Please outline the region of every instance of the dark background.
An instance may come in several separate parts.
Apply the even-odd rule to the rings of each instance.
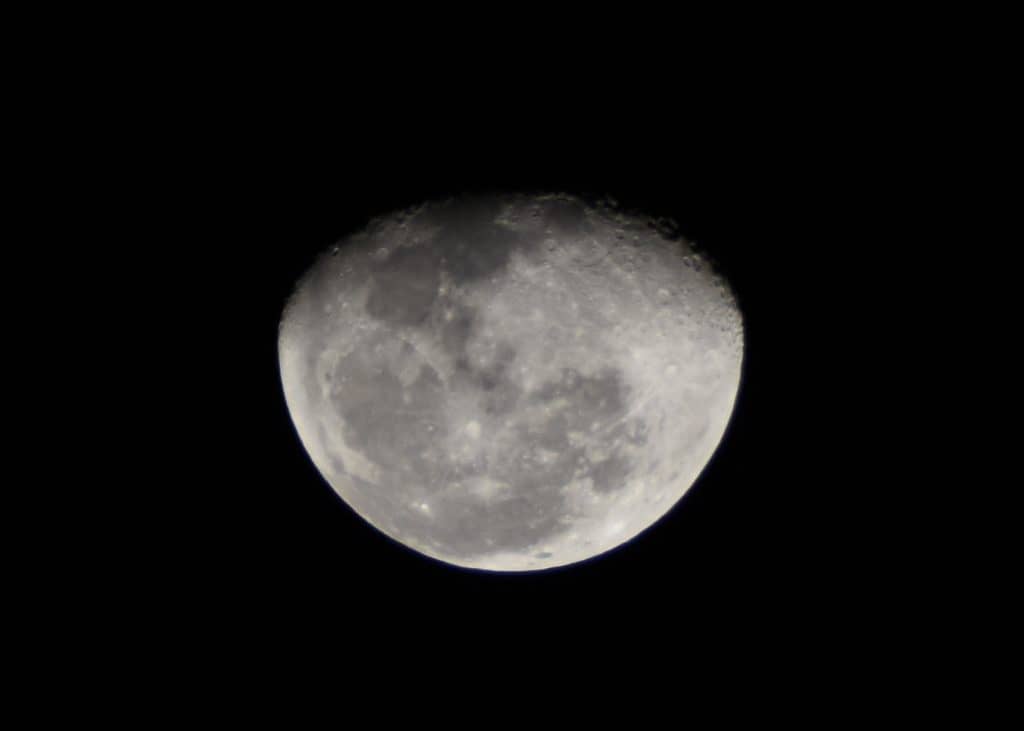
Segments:
[[[28,286],[9,313],[10,360],[46,374],[40,387],[13,379],[10,396],[56,396],[27,421],[12,417],[12,450],[42,443],[26,479],[11,472],[7,493],[39,499],[39,516],[9,510],[14,578],[7,603],[29,609],[9,626],[33,659],[15,672],[21,679],[67,674],[66,688],[49,682],[34,709],[70,708],[66,689],[159,714],[189,707],[199,688],[234,712],[273,700],[282,676],[309,674],[332,680],[324,696],[350,718],[365,684],[388,694],[370,717],[387,721],[405,705],[431,724],[480,699],[489,706],[481,725],[543,695],[603,715],[620,701],[631,713],[662,706],[673,723],[689,712],[693,674],[726,691],[715,712],[811,709],[824,698],[832,716],[870,708],[869,700],[906,697],[921,664],[945,675],[952,637],[991,623],[941,613],[978,600],[950,577],[984,568],[968,556],[971,492],[1004,481],[924,475],[927,465],[944,472],[956,452],[916,427],[921,418],[958,443],[976,422],[952,419],[948,402],[973,398],[979,381],[939,372],[950,355],[977,357],[974,315],[961,307],[960,274],[937,276],[934,261],[970,268],[976,231],[942,251],[937,244],[959,204],[944,198],[959,138],[977,160],[986,136],[959,127],[978,112],[949,91],[958,83],[982,90],[989,75],[966,67],[960,17],[950,34],[917,13],[911,24],[883,15],[734,11],[715,34],[695,23],[645,16],[631,23],[615,5],[604,29],[576,12],[562,28],[549,15],[504,6],[473,18],[434,18],[447,35],[385,7],[382,20],[348,17],[289,30],[276,9],[264,29],[250,26],[254,9],[224,17],[98,18],[112,42],[70,18],[64,41],[48,17],[39,43],[16,57],[12,72],[31,100],[14,100],[9,148],[29,162],[13,186],[39,196],[27,213],[33,237],[12,236],[9,280]],[[732,281],[746,325],[744,372],[731,423],[710,465],[676,508],[630,544],[588,562],[538,574],[492,575],[439,564],[395,544],[355,516],[316,473],[290,422],[278,377],[277,328],[284,300],[314,255],[380,214],[441,195],[506,189],[614,196],[624,207],[674,219]],[[437,685],[426,703],[408,703],[404,691]],[[968,277],[992,290],[990,258]],[[940,353],[917,361],[933,329]],[[936,694],[930,686],[921,707],[946,708]],[[21,267],[17,255],[28,251],[44,261]]]
[[[44,502],[41,521],[14,559],[32,579],[31,605],[43,629],[11,628],[30,642],[53,636],[73,666],[75,686],[115,655],[137,686],[153,685],[154,667],[174,680],[156,712],[178,705],[188,680],[202,675],[216,689],[309,668],[336,670],[387,688],[437,679],[461,702],[452,669],[501,694],[485,721],[511,707],[507,691],[553,691],[600,712],[631,675],[662,677],[669,689],[642,682],[643,701],[667,701],[683,713],[681,672],[717,670],[728,689],[738,673],[791,692],[799,705],[856,656],[903,682],[892,658],[914,632],[936,653],[928,612],[902,603],[926,570],[947,569],[914,534],[935,484],[887,461],[911,447],[910,417],[934,414],[906,397],[923,374],[898,354],[922,321],[948,327],[916,293],[919,269],[897,287],[918,306],[911,315],[892,309],[879,290],[895,256],[909,253],[916,263],[935,258],[920,223],[946,217],[931,197],[916,211],[909,169],[943,170],[946,140],[933,124],[948,112],[947,81],[957,75],[912,49],[922,21],[901,28],[880,17],[866,31],[884,30],[904,65],[893,64],[849,16],[831,20],[771,14],[788,35],[749,15],[732,19],[714,39],[698,26],[648,19],[626,28],[615,9],[607,32],[591,31],[576,16],[564,31],[524,12],[522,33],[484,17],[456,43],[407,23],[417,46],[392,33],[393,21],[324,23],[322,39],[284,31],[247,29],[243,18],[185,20],[181,31],[167,18],[122,33],[109,45],[72,22],[77,43],[42,84],[28,73],[40,60],[24,55],[16,71],[40,105],[17,105],[41,140],[12,135],[11,146],[31,158],[32,174],[18,183],[47,193],[36,217],[45,266],[11,270],[33,288],[22,309],[49,302],[57,312],[41,335],[62,351],[48,360],[12,336],[13,359],[58,364],[47,392],[86,392],[94,401],[71,414],[61,439],[88,444],[81,455],[51,448],[36,462],[41,478],[16,484]],[[497,576],[445,566],[400,547],[356,517],[315,472],[289,420],[277,370],[277,326],[284,300],[313,255],[380,214],[441,194],[511,189],[612,195],[627,207],[671,218],[717,262],[736,290],[746,327],[744,372],[732,421],[715,457],[681,503],[653,528],[621,548],[590,562],[538,574]],[[85,291],[65,301],[50,283],[51,270],[66,275]],[[927,82],[939,91],[934,111],[907,116]],[[31,438],[54,431],[52,411],[43,408],[39,430],[16,423]],[[441,694],[416,710],[438,716],[454,698]],[[909,485],[921,495],[905,513],[897,495]],[[879,383],[896,388],[880,407],[869,401]],[[33,645],[36,661],[50,670],[62,664]],[[869,694],[858,681],[840,714]],[[491,683],[495,668],[513,676],[514,683]],[[951,350],[972,332],[957,323]],[[941,406],[949,384],[927,395]],[[68,193],[68,204],[48,201],[50,192]]]
[[[170,406],[175,458],[159,462],[157,481],[168,486],[132,528],[159,545],[153,566],[144,563],[139,575],[156,576],[153,600],[185,637],[227,643],[242,655],[336,641],[346,648],[392,646],[403,656],[424,641],[453,654],[515,652],[521,643],[553,652],[660,652],[679,659],[695,647],[784,649],[856,640],[866,611],[858,565],[872,550],[872,537],[855,531],[858,496],[850,484],[851,463],[835,456],[835,419],[849,393],[839,372],[851,364],[832,336],[843,317],[829,295],[843,277],[835,255],[850,246],[848,207],[857,141],[823,123],[830,112],[806,101],[767,93],[688,113],[685,94],[668,105],[618,108],[537,101],[531,104],[356,103],[351,96],[296,108],[276,99],[204,120],[182,119],[187,134],[167,137],[164,155],[184,218],[165,254],[168,271],[182,272],[171,317],[174,338],[188,347],[165,349],[160,357],[178,371],[180,402]],[[744,319],[746,340],[742,381],[731,423],[714,458],[682,501],[659,523],[620,549],[581,564],[532,574],[497,574],[460,569],[421,556],[377,532],[346,506],[320,476],[302,448],[287,411],[278,373],[277,328],[284,301],[315,255],[380,214],[446,194],[507,190],[612,195],[623,207],[676,220],[681,233],[708,254],[734,287]]]

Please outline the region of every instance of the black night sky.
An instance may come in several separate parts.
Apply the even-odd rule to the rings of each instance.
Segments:
[[[804,636],[853,604],[843,585],[855,547],[844,542],[851,528],[844,468],[829,456],[831,434],[822,417],[837,400],[833,371],[840,357],[826,342],[834,314],[816,305],[813,292],[828,288],[829,250],[845,238],[844,221],[833,216],[835,141],[794,120],[774,121],[762,113],[770,97],[710,114],[620,114],[596,120],[588,109],[558,107],[558,113],[535,115],[480,104],[445,111],[328,103],[322,108],[234,115],[201,129],[202,154],[189,151],[179,169],[199,159],[182,199],[200,215],[172,256],[202,272],[186,292],[178,326],[188,351],[174,355],[198,398],[184,425],[168,500],[181,516],[161,548],[161,562],[180,588],[166,597],[186,626],[248,648],[248,638],[287,643],[294,635],[315,642],[331,637],[354,646],[379,635],[448,638],[454,648],[493,642],[508,647],[525,635],[584,648],[594,627],[604,627],[629,646],[667,643],[676,649],[727,635],[729,642],[779,644],[794,633]],[[280,386],[276,336],[283,302],[314,255],[379,214],[448,194],[509,190],[611,195],[624,207],[676,220],[682,234],[713,258],[736,292],[746,325],[744,372],[732,421],[714,458],[686,497],[656,526],[610,554],[580,564],[536,574],[491,574],[456,568],[421,556],[378,533],[344,504],[317,473],[291,424]]]
[[[978,399],[974,382],[930,382],[952,352],[983,359],[958,282],[969,277],[995,292],[990,275],[931,277],[932,261],[970,265],[975,234],[938,253],[924,226],[946,227],[949,213],[911,173],[948,172],[953,141],[980,142],[984,136],[940,128],[958,112],[953,81],[980,88],[990,74],[968,70],[959,25],[939,33],[926,13],[900,27],[892,15],[731,8],[721,33],[646,10],[630,28],[623,7],[608,4],[608,28],[591,27],[597,4],[557,25],[553,6],[422,7],[440,29],[412,16],[418,8],[355,3],[289,30],[277,6],[159,14],[83,12],[104,32],[52,8],[12,56],[12,87],[31,89],[30,99],[11,98],[10,154],[28,160],[12,186],[40,199],[28,212],[37,232],[11,235],[11,249],[41,254],[41,266],[8,265],[8,279],[30,287],[9,309],[9,360],[46,373],[40,386],[11,379],[10,397],[46,392],[38,424],[11,418],[11,450],[44,446],[27,479],[9,470],[8,492],[42,499],[39,526],[11,508],[7,522],[32,534],[11,543],[12,573],[29,577],[27,590],[8,585],[7,601],[34,616],[9,622],[10,635],[28,646],[30,661],[10,663],[16,680],[43,681],[33,716],[55,708],[83,716],[89,703],[140,708],[165,720],[204,693],[234,713],[273,701],[281,678],[306,671],[327,681],[336,724],[394,727],[393,713],[408,706],[422,725],[443,725],[466,705],[486,704],[473,726],[489,726],[544,693],[600,716],[620,701],[637,729],[641,710],[662,707],[671,726],[691,721],[687,672],[708,677],[728,695],[715,713],[766,708],[733,689],[742,674],[788,712],[837,687],[847,697],[829,710],[845,720],[888,674],[888,693],[901,694],[911,673],[893,657],[930,658],[946,653],[946,633],[975,626],[935,612],[956,603],[950,568],[967,568],[968,520],[931,518],[936,503],[959,512],[974,491],[1011,481],[923,479],[923,462],[943,470],[952,460],[910,423],[923,416],[957,441],[978,422],[952,419],[947,402]],[[730,426],[699,480],[661,521],[612,553],[539,573],[505,574],[465,570],[421,556],[373,529],[336,495],[305,453],[285,403],[278,366],[278,328],[285,300],[316,255],[380,215],[447,195],[508,191],[614,198],[623,209],[672,220],[732,284],[745,325],[743,373]],[[909,356],[932,332],[942,330],[940,354],[920,365]],[[911,603],[929,573],[942,579],[942,601]],[[369,705],[351,677],[384,692],[386,701]],[[59,353],[44,353],[17,328],[25,324]],[[944,710],[945,697],[927,688],[927,706]],[[942,51],[920,54],[913,44],[926,37]],[[901,255],[914,261],[907,275],[892,264]],[[945,535],[933,540],[916,535],[922,525]],[[407,689],[432,690],[414,705]],[[919,109],[929,84],[936,104]],[[80,410],[65,393],[90,397]],[[56,273],[82,289],[54,285]]]

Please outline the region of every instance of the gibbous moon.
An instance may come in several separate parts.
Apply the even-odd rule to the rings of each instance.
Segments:
[[[321,255],[298,284],[282,315],[279,339],[280,372],[288,408],[300,438],[316,467],[345,503],[384,534],[425,555],[459,566],[499,571],[538,570],[579,562],[625,543],[665,515],[695,482],[723,436],[737,395],[743,350],[742,319],[730,288],[688,244],[652,221],[619,211],[613,203],[592,204],[565,195],[463,197],[427,204],[380,219]]]

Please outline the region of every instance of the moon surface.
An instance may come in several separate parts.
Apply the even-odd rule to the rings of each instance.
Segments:
[[[625,543],[665,515],[694,483],[724,435],[739,386],[743,348],[743,322],[732,291],[699,254],[660,223],[620,211],[612,202],[590,203],[568,195],[515,195],[455,198],[426,204],[382,218],[322,254],[300,281],[284,310],[279,331],[280,372],[288,408],[302,443],[320,473],[349,506],[384,534],[423,554],[458,566],[498,571],[540,570],[585,560]]]

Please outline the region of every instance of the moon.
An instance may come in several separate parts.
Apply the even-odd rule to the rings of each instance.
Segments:
[[[379,531],[421,554],[461,567],[512,572],[540,570],[580,562],[624,544],[663,517],[696,481],[724,435],[740,385],[744,324],[730,285],[667,224],[623,211],[612,201],[592,202],[568,195],[508,194],[437,200],[378,219],[322,254],[300,280],[285,307],[279,329],[279,365],[285,399],[297,433],[316,468],[344,502]]]

